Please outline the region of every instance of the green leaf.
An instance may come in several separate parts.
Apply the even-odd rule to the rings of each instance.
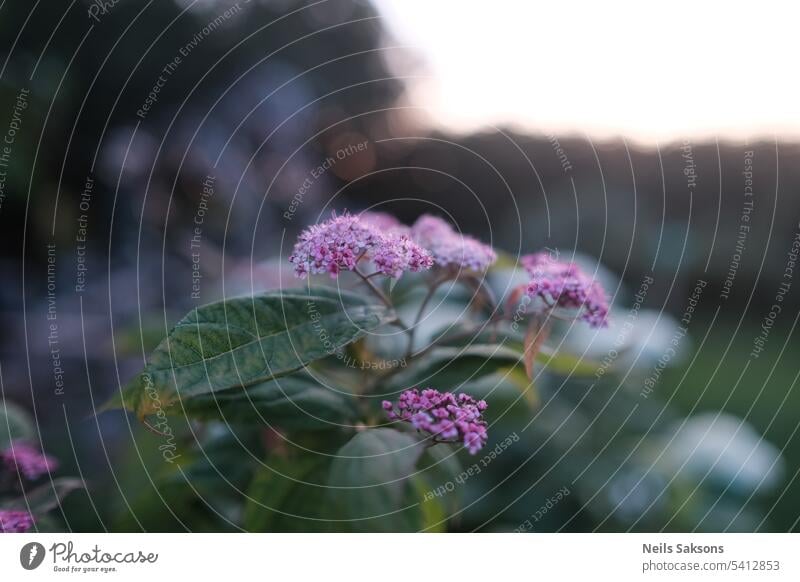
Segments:
[[[321,430],[330,429],[332,425],[351,424],[357,415],[351,400],[331,387],[327,387],[305,374],[296,374],[250,386],[246,389],[235,388],[188,398],[182,403],[186,414],[192,418],[203,420],[218,419],[231,423],[251,423],[266,424],[283,429]]]
[[[509,325],[501,325],[496,329],[488,328],[478,333],[464,335],[464,328],[446,328],[433,337],[440,337],[438,343],[443,346],[458,347],[466,346],[475,347],[497,345],[502,338],[502,345],[506,348],[519,353],[519,358],[522,359],[524,350],[524,334],[513,330]],[[601,362],[576,354],[561,350],[557,351],[545,344],[541,346],[536,358],[537,363],[547,368],[548,372],[559,375],[568,375],[582,377],[594,376],[598,369],[602,366]]]
[[[422,525],[420,502],[412,485],[416,464],[423,451],[423,445],[409,434],[386,428],[380,428],[363,431],[357,434],[339,450],[331,465],[328,483],[330,488],[328,495],[337,529],[356,531],[417,531]]]
[[[247,500],[244,510],[243,526],[246,530],[252,532],[296,532],[325,531],[329,525],[321,511],[324,511],[327,492],[326,481],[331,457],[314,454],[305,454],[295,457],[279,457],[274,455],[268,458],[256,473],[247,491]]]
[[[473,331],[473,326],[457,325],[449,325],[434,333],[432,337],[437,338],[437,344],[441,346],[454,347],[466,347],[495,346],[502,343],[503,347],[519,352],[520,358],[523,350],[524,334],[518,330],[514,331],[509,324],[500,323],[495,325],[486,325],[481,331]]]
[[[499,369],[497,373],[519,390],[530,408],[535,408],[539,405],[538,393],[533,382],[525,370],[521,365],[515,365],[510,367]]]
[[[114,468],[119,469],[123,489],[115,496],[110,527],[113,531],[197,531],[206,532],[239,531],[233,524],[239,521],[244,503],[244,491],[252,478],[257,459],[263,457],[264,430],[256,427],[233,427],[211,422],[195,435],[192,443],[178,440],[179,456],[172,462],[165,462],[158,448],[159,440],[147,433],[129,449],[127,457],[121,457]]]
[[[203,441],[198,441],[190,451],[176,463],[177,472],[167,469],[164,475],[163,481],[183,484],[190,483],[195,495],[219,498],[229,494],[238,496],[236,489],[244,488],[251,478],[255,465],[255,460],[263,455],[263,431],[255,427],[234,427],[216,423],[207,425]]]
[[[435,498],[425,500],[425,497],[434,485],[428,480],[419,475],[412,478],[411,482],[415,496],[420,499],[423,499],[419,506],[421,515],[421,525],[420,529],[430,533],[441,533],[446,531],[446,526],[448,514],[446,505],[442,500]]]
[[[537,356],[536,360],[546,368],[548,372],[559,375],[577,377],[587,377],[594,376],[602,366],[600,362],[588,359],[576,354],[562,351],[555,351],[543,345]]]
[[[491,345],[481,344],[467,347],[437,348],[423,364],[391,379],[384,388],[385,391],[398,391],[410,388],[430,386],[439,390],[458,390],[489,376],[501,377],[520,391],[530,407],[538,406],[538,397],[534,385],[525,372],[522,353],[503,345],[495,344]]]
[[[272,532],[300,532],[337,530],[380,531],[444,531],[448,516],[457,511],[459,496],[457,491],[442,497],[431,495],[432,490],[454,479],[461,471],[461,466],[453,449],[442,444],[426,449],[415,469],[410,463],[402,470],[409,475],[407,480],[397,486],[397,492],[402,494],[401,507],[409,507],[401,515],[395,514],[377,519],[368,519],[355,523],[341,520],[353,519],[339,505],[343,495],[350,494],[330,489],[328,479],[333,455],[306,454],[285,456],[271,455],[256,473],[247,492],[247,501],[244,511],[244,527],[247,531]],[[402,444],[413,442],[401,438]],[[358,439],[371,438],[375,435]]]
[[[424,362],[405,373],[400,374],[389,382],[388,389],[396,390],[429,385],[441,390],[449,390],[458,388],[465,383],[475,381],[481,378],[522,363],[522,355],[501,345],[477,345],[463,348],[436,348]]]
[[[178,323],[151,355],[145,368],[106,408],[122,406],[137,413],[140,418],[150,414],[161,413],[179,400],[260,383],[292,373],[312,361],[327,356],[390,320],[387,308],[369,301],[361,295],[336,289],[319,287],[308,292],[272,292],[252,297],[243,297],[210,304],[194,309]]]
[[[6,448],[12,441],[19,440],[27,440],[32,439],[34,435],[33,424],[27,412],[18,406],[8,401],[0,402],[0,448]]]
[[[443,331],[433,337],[441,337],[438,342],[441,346],[477,348],[481,346],[489,347],[498,344],[500,339],[504,348],[518,353],[518,358],[523,359],[525,336],[506,325],[500,325],[496,330],[486,329],[478,333],[465,335],[463,329],[459,328]],[[575,377],[593,377],[602,366],[601,362],[587,358],[581,355],[562,350],[557,351],[545,344],[540,347],[535,359],[537,363],[551,373],[559,375],[569,375]]]
[[[416,495],[420,501],[421,517],[422,522],[419,530],[429,532],[445,532],[448,519],[458,511],[463,494],[462,487],[455,479],[462,473],[462,466],[453,446],[439,444],[427,449],[425,454],[418,464],[419,474],[415,476],[413,481]],[[447,489],[444,495],[433,495],[434,491],[439,490],[447,484],[453,484],[453,490]]]

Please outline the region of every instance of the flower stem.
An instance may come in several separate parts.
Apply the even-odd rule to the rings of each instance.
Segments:
[[[390,309],[395,309],[391,301],[381,289],[371,281],[369,277],[359,270],[357,266],[354,269],[354,271],[362,280],[365,284],[367,284],[374,294]]]
[[[405,357],[408,358],[412,355],[413,349],[413,344],[416,330],[420,322],[429,303],[438,289],[447,279],[443,278],[439,278],[431,283],[427,292],[421,304],[418,312],[409,331],[407,348]]]
[[[386,307],[393,311],[394,311],[394,306],[390,299],[370,278],[374,276],[378,273],[374,273],[368,276],[361,272],[356,265],[354,271],[361,279],[381,301]],[[407,325],[398,317],[396,316],[390,321],[388,323],[397,327],[408,334],[409,329]]]

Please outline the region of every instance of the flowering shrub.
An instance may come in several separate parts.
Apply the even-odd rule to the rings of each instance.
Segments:
[[[288,259],[297,277],[307,282],[307,289],[277,291],[226,300],[197,308],[181,319],[150,357],[144,371],[133,379],[108,406],[130,409],[160,438],[170,441],[169,463],[186,453],[181,471],[208,471],[209,453],[242,442],[241,431],[255,431],[266,460],[257,466],[236,454],[221,461],[232,466],[225,481],[247,490],[247,501],[237,514],[236,527],[251,530],[293,529],[322,529],[384,531],[435,529],[447,520],[433,520],[440,513],[420,504],[433,479],[448,482],[460,471],[456,456],[478,455],[492,440],[491,398],[474,393],[481,379],[499,375],[519,392],[518,401],[535,406],[533,362],[554,362],[553,352],[544,349],[555,320],[569,319],[597,327],[605,324],[609,307],[602,288],[575,265],[547,262],[540,254],[522,258],[519,271],[528,273],[526,282],[505,290],[499,302],[487,281],[499,255],[491,246],[461,233],[442,218],[424,214],[409,227],[387,213],[338,214],[301,232]],[[213,440],[181,453],[172,426],[179,418],[211,425]],[[460,302],[459,317],[438,331],[428,329],[437,304]],[[522,312],[517,305],[525,296],[535,300]],[[521,318],[528,325],[525,336],[515,334]]]

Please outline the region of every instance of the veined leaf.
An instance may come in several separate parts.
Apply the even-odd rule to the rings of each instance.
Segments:
[[[330,470],[328,495],[337,529],[356,531],[417,531],[423,523],[419,500],[412,485],[416,464],[423,452],[423,445],[409,434],[386,428],[380,428],[363,431],[357,434],[339,450]]]
[[[447,508],[444,502],[438,498],[425,499],[434,485],[422,476],[418,475],[411,479],[411,483],[413,488],[413,494],[418,498],[423,500],[419,505],[421,517],[421,526],[420,531],[424,531],[432,533],[441,533],[446,531],[447,517],[448,517]]]
[[[488,345],[484,344],[461,348],[444,347],[435,349],[423,364],[394,377],[384,389],[397,390],[429,385],[440,390],[456,389],[466,382],[472,382],[522,362],[522,354],[501,345]]]
[[[295,457],[284,458],[273,456],[268,458],[263,466],[258,469],[247,491],[247,499],[244,510],[243,526],[249,532],[324,531],[330,526],[324,518],[325,498],[327,494],[326,481],[330,458],[321,455],[303,454]]]
[[[503,377],[522,393],[527,403],[534,408],[538,403],[538,398],[533,382],[526,374],[522,352],[497,344],[482,344],[461,348],[439,348],[434,351],[424,364],[392,379],[382,389],[387,392],[430,386],[439,390],[455,390],[486,377]]]
[[[537,392],[533,381],[522,366],[516,365],[511,367],[498,370],[498,374],[508,381],[520,391],[527,404],[532,408],[536,408],[539,403],[538,392]]]
[[[494,325],[488,324],[480,331],[470,332],[470,328],[463,326],[448,326],[436,332],[433,337],[437,338],[437,344],[441,346],[456,347],[466,347],[491,346],[501,344],[507,348],[512,349],[521,353],[523,349],[524,333],[512,329],[509,325],[503,323]]]
[[[319,287],[307,292],[272,292],[257,296],[232,299],[196,308],[180,321],[151,355],[145,368],[107,407],[124,407],[137,413],[140,418],[150,414],[162,414],[178,400],[257,384],[292,373],[312,361],[326,356],[354,341],[388,321],[391,316],[386,308],[354,293]]]
[[[211,422],[207,424],[191,443],[177,440],[179,455],[171,462],[165,462],[156,444],[137,442],[131,448],[128,459],[120,459],[124,500],[117,494],[111,525],[112,531],[180,531],[217,532],[238,531],[234,524],[240,519],[244,498],[243,493],[251,479],[256,464],[253,460],[263,456],[264,431],[259,427],[234,427]]]
[[[427,449],[418,465],[420,472],[414,479],[414,493],[420,501],[421,516],[422,524],[418,530],[428,532],[441,532],[446,531],[448,518],[457,512],[463,497],[462,485],[457,481],[457,477],[462,473],[462,466],[453,446],[441,444]],[[434,491],[441,492],[443,487],[445,491],[444,495],[435,495]]]
[[[594,376],[602,366],[600,362],[583,357],[579,355],[564,351],[555,351],[543,345],[537,356],[537,361],[551,373],[560,375],[576,377],[585,377]]]
[[[356,416],[352,400],[305,374],[297,373],[251,386],[246,389],[235,388],[188,398],[182,404],[188,417],[204,420],[217,419],[233,423],[251,423],[266,424],[287,429],[322,430],[337,424],[349,424]]]
[[[502,344],[506,349],[518,352],[518,356],[522,361],[525,348],[525,339],[523,335],[510,329],[509,326],[503,326],[495,330],[487,329],[479,333],[468,336],[463,336],[463,330],[457,329],[444,334],[438,342],[443,346],[457,347],[461,346],[480,347],[488,348],[499,343],[500,337],[504,340]],[[563,350],[556,351],[545,343],[540,346],[535,359],[537,364],[554,374],[582,377],[594,376],[598,369],[602,367],[599,361],[590,359],[584,356]]]

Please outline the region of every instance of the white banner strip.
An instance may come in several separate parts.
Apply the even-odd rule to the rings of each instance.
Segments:
[[[377,580],[382,582],[458,576],[465,580],[513,580],[521,576],[549,580],[556,579],[625,580],[800,580],[800,536],[791,534],[389,534],[381,535],[333,534],[13,534],[0,536],[0,580],[87,579],[128,580],[169,580],[168,576],[201,576],[202,580],[294,579],[336,581]]]

